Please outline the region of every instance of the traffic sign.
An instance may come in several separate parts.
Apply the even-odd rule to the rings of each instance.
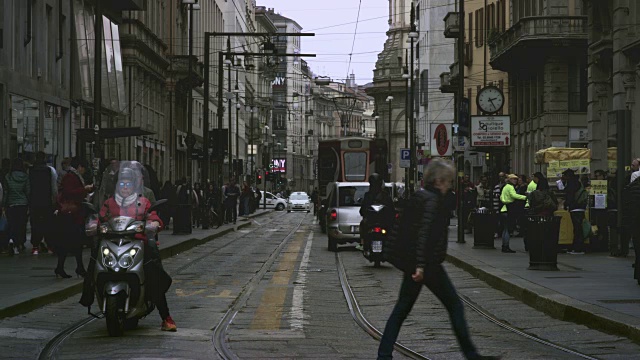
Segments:
[[[400,150],[400,167],[403,168],[409,168],[410,166],[410,158],[411,154],[410,149],[402,148]]]
[[[452,129],[452,124],[448,123],[439,123],[441,124],[431,123],[431,154],[434,156],[450,156],[453,152],[451,139]]]

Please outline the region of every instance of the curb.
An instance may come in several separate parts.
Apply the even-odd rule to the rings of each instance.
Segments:
[[[619,313],[577,300],[526,280],[507,272],[495,268],[480,261],[472,260],[468,261],[447,253],[447,261],[457,267],[462,269],[477,278],[485,282],[492,287],[509,295],[531,307],[559,320],[576,323],[603,332],[627,338],[640,344],[640,325],[634,325],[624,322],[629,318],[625,314]]]
[[[66,299],[81,292],[84,284],[81,282],[52,292],[45,295],[35,297],[30,299],[10,306],[0,310],[0,319],[21,315],[52,303],[61,301]],[[196,238],[189,239],[165,248],[160,249],[160,255],[161,259],[166,259],[223,236],[236,230],[251,226],[251,219],[270,213],[272,211],[265,211],[248,217],[248,221],[233,228],[229,228],[215,234],[212,234],[200,239]]]

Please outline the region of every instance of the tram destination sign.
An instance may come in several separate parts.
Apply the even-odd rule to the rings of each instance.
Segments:
[[[510,115],[499,115],[495,116],[487,115],[481,116],[471,116],[471,147],[494,146],[511,146],[510,129]]]

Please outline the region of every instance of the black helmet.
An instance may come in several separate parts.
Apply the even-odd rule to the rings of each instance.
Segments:
[[[381,189],[384,185],[384,181],[382,176],[377,173],[374,173],[370,175],[368,180],[371,188],[376,188]]]

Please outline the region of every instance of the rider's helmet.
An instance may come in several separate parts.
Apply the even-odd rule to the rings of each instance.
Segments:
[[[143,194],[143,180],[142,175],[136,162],[130,161],[124,161],[120,163],[120,167],[118,175],[118,179],[116,189],[119,195],[123,196],[133,194]],[[123,193],[121,189],[128,188],[129,191]]]
[[[374,173],[370,175],[368,180],[370,185],[370,190],[375,191],[381,191],[384,186],[384,181],[382,176],[377,173]]]

